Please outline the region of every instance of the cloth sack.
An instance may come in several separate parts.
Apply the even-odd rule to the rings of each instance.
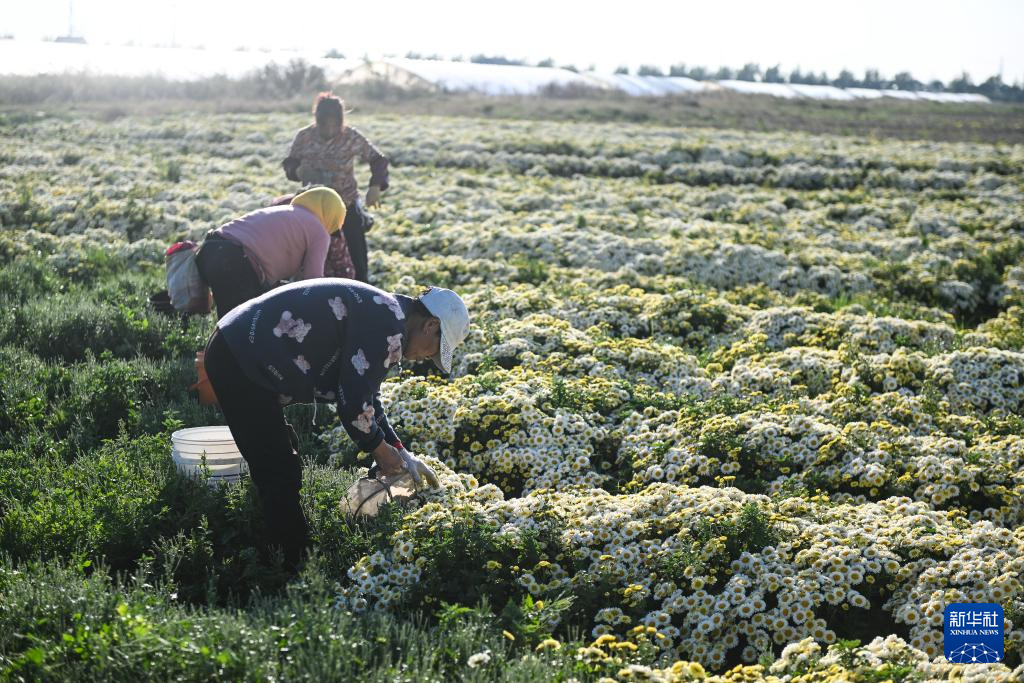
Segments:
[[[167,277],[167,290],[172,304],[176,310],[191,313],[209,313],[211,309],[211,294],[209,286],[202,279],[196,261],[198,246],[195,242],[190,240],[176,243],[165,251],[165,261]]]
[[[415,483],[411,475],[406,470],[390,478],[380,474],[375,464],[367,474],[359,479],[349,488],[345,497],[340,503],[342,510],[354,517],[361,516],[376,517],[383,505],[393,502],[406,505],[417,498]]]

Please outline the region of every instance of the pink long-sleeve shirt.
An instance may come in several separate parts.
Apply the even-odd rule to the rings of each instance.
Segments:
[[[323,277],[324,265],[330,241],[330,237],[317,217],[309,210],[301,206],[285,205],[255,210],[225,224],[215,231],[224,238],[242,246],[247,256],[263,283],[271,284],[281,280],[293,279],[300,280]]]

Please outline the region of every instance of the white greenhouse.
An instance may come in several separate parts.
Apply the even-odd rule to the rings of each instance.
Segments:
[[[883,97],[883,94],[881,90],[868,88],[854,87],[849,87],[844,89],[847,93],[851,94],[854,98],[861,99],[878,99]]]
[[[829,85],[795,84],[791,82],[788,86],[799,95],[809,99],[846,101],[856,99],[856,97],[845,90],[841,88]]]
[[[918,97],[925,100],[943,103],[988,103],[991,101],[985,96],[980,94],[964,93],[932,92],[922,91],[917,93]]]
[[[797,98],[801,96],[788,84],[784,83],[773,83],[733,80],[723,80],[717,81],[718,85],[727,90],[745,94],[760,94],[789,99]]]
[[[582,75],[589,80],[594,86],[603,89],[617,90],[631,96],[651,96],[657,94],[653,88],[644,82],[641,77],[636,77],[623,74],[608,74],[593,72],[587,72]]]
[[[918,94],[916,92],[894,89],[882,89],[880,91],[883,97],[887,97],[895,99],[910,100],[919,100]]]
[[[585,72],[584,76],[592,80],[602,88],[613,89],[635,96],[658,96],[702,92],[718,88],[710,81],[701,81],[684,77],[642,76],[635,76],[623,74],[606,74],[595,72]]]
[[[642,76],[636,76],[632,78],[643,80],[657,95],[666,95],[694,93],[718,89],[714,83],[709,81],[700,81],[686,77]]]

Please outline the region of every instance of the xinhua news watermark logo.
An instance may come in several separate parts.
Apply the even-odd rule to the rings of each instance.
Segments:
[[[1000,605],[993,603],[953,603],[946,607],[944,613],[944,655],[949,662],[961,664],[1001,662],[1004,655],[1004,611]]]

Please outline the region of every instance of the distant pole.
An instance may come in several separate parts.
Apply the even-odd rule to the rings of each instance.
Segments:
[[[69,21],[68,35],[69,37],[74,35],[73,26],[73,0],[69,0],[69,17],[68,21]]]

